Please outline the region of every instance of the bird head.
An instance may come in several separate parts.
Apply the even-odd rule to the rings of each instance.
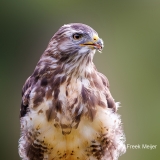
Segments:
[[[94,54],[97,49],[100,53],[101,52],[103,47],[103,43],[102,39],[100,39],[96,31],[90,27],[84,24],[78,23],[71,23],[73,24],[68,24],[61,27],[55,34],[51,40],[50,43],[54,43],[51,46],[55,45],[54,46],[59,53],[60,54],[66,56],[70,56],[72,57],[76,55],[82,56],[87,54],[88,56],[91,52],[92,53]]]

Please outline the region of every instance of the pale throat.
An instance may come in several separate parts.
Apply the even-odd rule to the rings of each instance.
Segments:
[[[68,75],[74,76],[78,78],[80,77],[84,78],[88,76],[87,75],[92,73],[94,70],[94,66],[93,59],[95,52],[96,51],[93,51],[87,54],[82,55],[78,55],[75,57],[74,58],[70,63],[65,63],[63,67],[64,68],[64,72]]]

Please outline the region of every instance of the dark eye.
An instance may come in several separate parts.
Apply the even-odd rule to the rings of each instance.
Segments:
[[[73,34],[73,39],[78,40],[82,38],[82,34],[75,33],[77,34]]]

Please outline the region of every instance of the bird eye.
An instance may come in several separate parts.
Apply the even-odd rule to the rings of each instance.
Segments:
[[[75,33],[77,34],[73,34],[73,39],[78,40],[82,38],[82,34]]]

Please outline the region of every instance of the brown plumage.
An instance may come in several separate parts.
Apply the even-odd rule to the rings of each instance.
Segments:
[[[86,25],[78,23],[72,23],[74,24],[63,25],[51,39],[47,48],[41,57],[33,73],[26,81],[22,90],[22,100],[20,114],[21,130],[22,134],[19,143],[19,151],[20,157],[24,160],[116,160],[119,156],[125,152],[124,135],[122,130],[120,116],[116,113],[117,111],[118,103],[115,102],[109,90],[109,83],[106,77],[102,74],[98,72],[92,61],[96,50],[101,51],[103,47],[103,41],[98,36],[97,32],[90,27]]]

